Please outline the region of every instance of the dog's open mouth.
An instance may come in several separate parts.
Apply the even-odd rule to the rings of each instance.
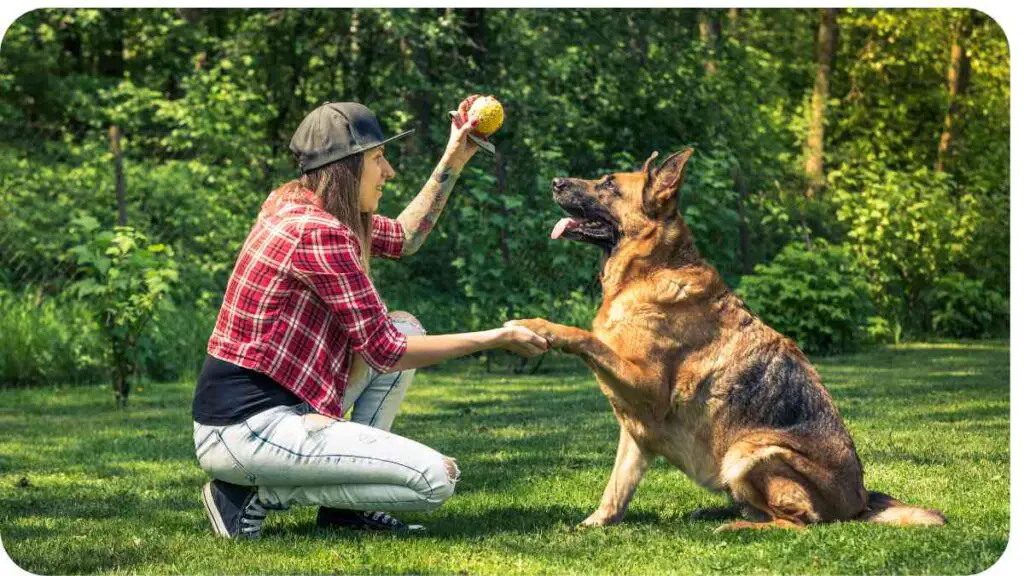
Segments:
[[[605,216],[598,210],[584,210],[574,206],[561,206],[569,216],[559,220],[552,229],[550,236],[552,240],[565,239],[581,241],[596,245],[607,251],[613,250],[618,241],[618,228],[609,217]]]
[[[614,226],[609,223],[599,219],[579,219],[568,217],[562,219],[557,222],[551,232],[551,239],[558,239],[563,238],[575,240],[586,240],[598,242],[614,240]]]

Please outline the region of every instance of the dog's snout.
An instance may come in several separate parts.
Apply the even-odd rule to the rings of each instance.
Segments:
[[[552,181],[552,189],[557,192],[563,191],[568,188],[569,184],[568,180],[564,178],[554,178]]]

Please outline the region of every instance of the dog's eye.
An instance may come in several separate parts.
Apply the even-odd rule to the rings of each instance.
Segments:
[[[605,189],[609,190],[616,195],[620,195],[619,189],[615,185],[614,177],[612,175],[608,175],[601,180],[596,186],[596,188],[601,189]]]

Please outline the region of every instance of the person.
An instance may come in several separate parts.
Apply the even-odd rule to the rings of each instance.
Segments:
[[[388,311],[369,275],[371,256],[395,259],[415,253],[433,228],[461,172],[478,147],[467,137],[476,121],[453,121],[443,157],[423,188],[395,220],[375,214],[386,184],[396,173],[386,158],[384,145],[413,131],[386,138],[374,114],[364,105],[352,102],[326,102],[303,118],[290,143],[302,176],[275,189],[265,201],[231,272],[193,398],[194,440],[199,466],[212,478],[201,490],[202,501],[216,535],[235,538],[258,538],[268,510],[282,510],[294,505],[318,505],[317,526],[399,531],[422,529],[396,519],[387,512],[436,509],[452,495],[460,473],[455,460],[413,440],[389,432],[417,368],[488,349],[504,349],[529,357],[544,353],[548,342],[524,327],[506,327],[464,334],[428,335],[412,314]],[[350,420],[341,419],[350,408]]]

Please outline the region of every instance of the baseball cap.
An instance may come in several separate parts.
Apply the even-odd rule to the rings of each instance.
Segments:
[[[307,115],[302,121],[292,137],[289,147],[297,156],[300,170],[304,173],[352,155],[357,154],[410,134],[415,131],[410,129],[386,139],[374,114],[364,105],[354,102],[325,102]]]

